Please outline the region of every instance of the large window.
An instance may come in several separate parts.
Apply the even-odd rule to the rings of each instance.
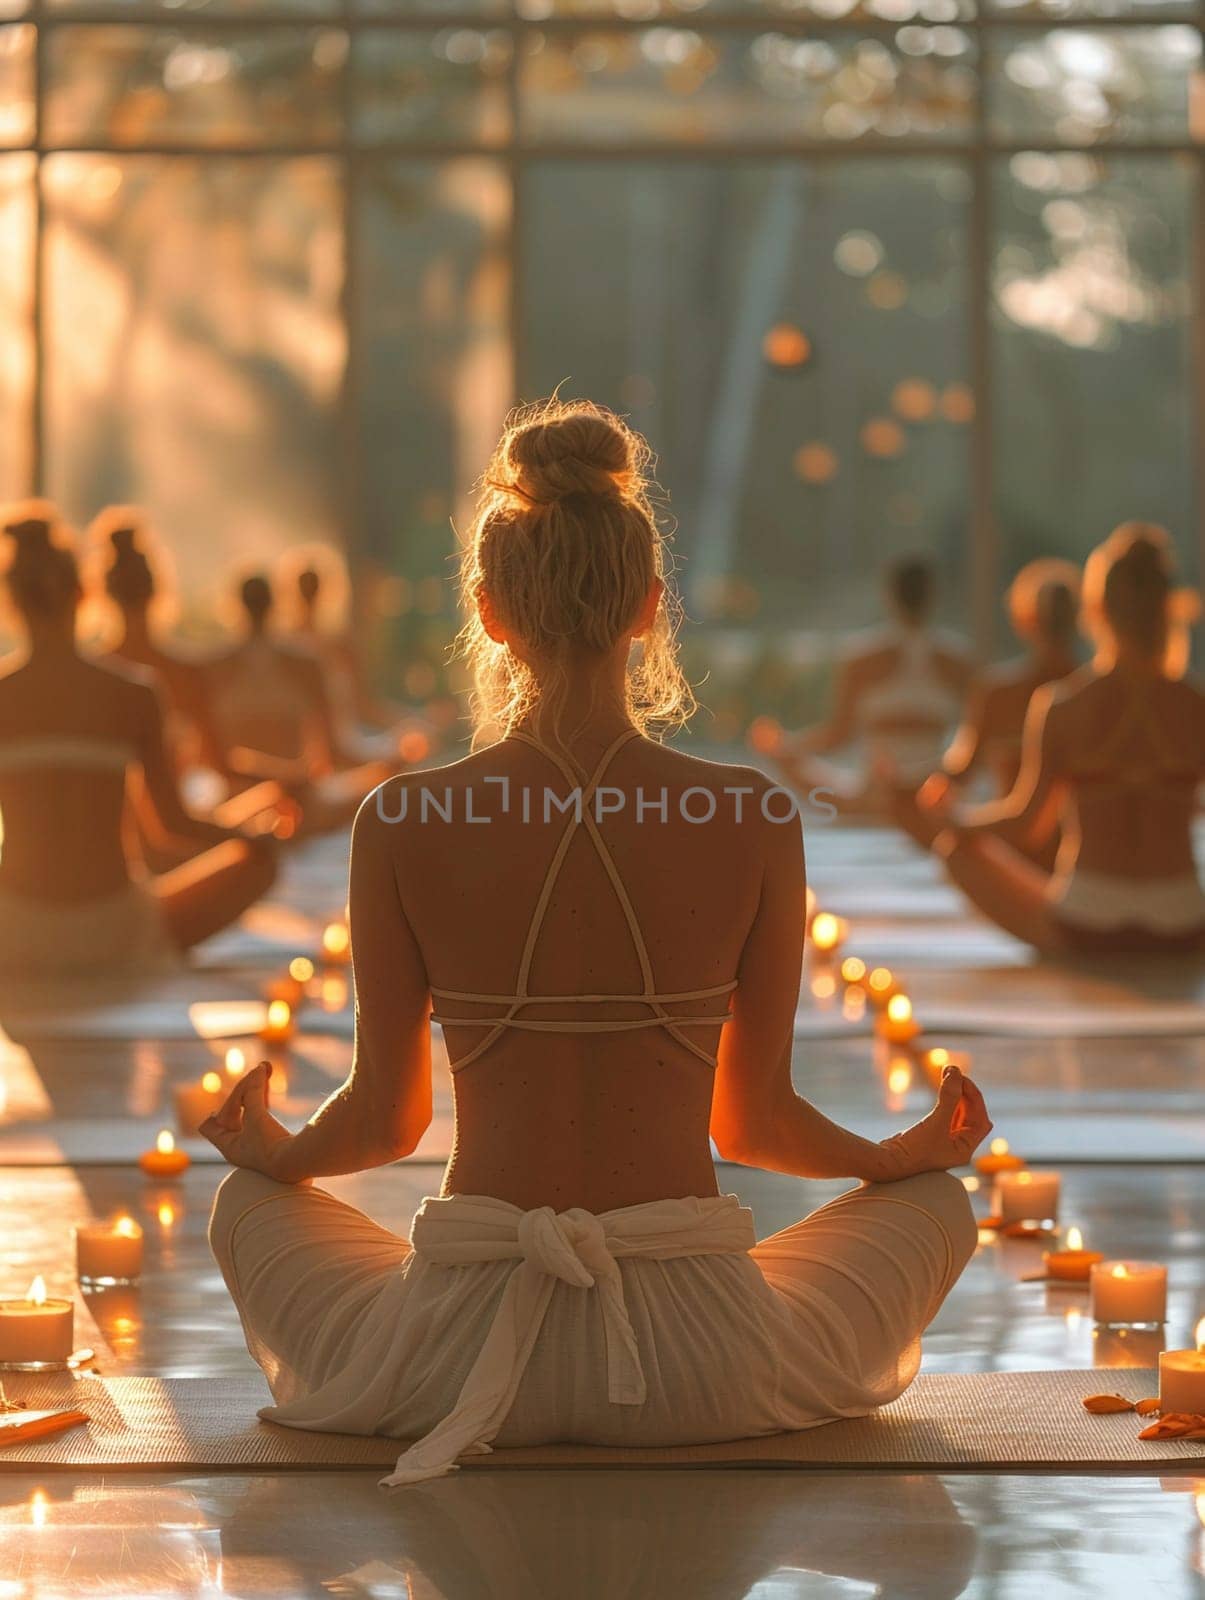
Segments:
[[[365,561],[400,574],[431,616],[473,480],[508,404],[554,389],[597,397],[627,412],[653,441],[674,509],[691,610],[745,666],[771,634],[804,663],[811,637],[873,616],[876,567],[894,552],[929,550],[940,560],[946,617],[997,643],[1000,591],[1017,566],[1039,551],[1081,556],[1122,517],[1148,516],[1172,527],[1190,574],[1198,572],[1202,435],[1205,76],[1196,0],[384,0],[0,0],[0,495],[47,491],[79,522],[108,499],[145,503],[171,539],[186,583],[206,600],[224,558],[268,557],[295,539],[335,535]]]

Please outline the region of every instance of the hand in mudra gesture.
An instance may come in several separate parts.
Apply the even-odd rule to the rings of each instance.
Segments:
[[[965,1165],[993,1127],[982,1094],[976,1085],[955,1066],[944,1069],[936,1104],[928,1115],[905,1131],[885,1141],[883,1146],[891,1161],[890,1181],[930,1171],[944,1170]]]
[[[294,1137],[272,1114],[269,1107],[270,1062],[262,1061],[236,1082],[222,1108],[200,1125],[199,1132],[222,1153],[232,1165],[258,1171],[269,1177],[279,1177],[277,1162],[282,1146]]]

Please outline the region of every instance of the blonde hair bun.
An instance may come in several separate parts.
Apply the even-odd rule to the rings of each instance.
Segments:
[[[490,476],[496,487],[513,492],[533,507],[552,505],[574,496],[630,498],[638,487],[645,448],[622,420],[594,405],[582,405],[537,413],[528,421],[519,420],[507,433]]]

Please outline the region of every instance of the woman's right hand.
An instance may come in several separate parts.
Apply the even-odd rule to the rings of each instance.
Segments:
[[[927,1116],[907,1130],[883,1142],[881,1146],[887,1157],[887,1171],[884,1181],[892,1181],[930,1171],[946,1170],[964,1165],[993,1128],[982,1094],[975,1083],[952,1065],[944,1070],[936,1104]]]

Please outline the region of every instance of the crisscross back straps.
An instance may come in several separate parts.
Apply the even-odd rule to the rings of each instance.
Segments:
[[[598,789],[616,753],[639,734],[629,727],[611,743],[588,778],[582,766],[523,732],[509,736],[543,754],[579,794],[578,803],[572,808],[549,864],[529,922],[513,995],[505,996],[432,988],[432,994],[441,999],[506,1006],[504,1015],[489,1018],[433,1017],[440,1024],[479,1026],[488,1030],[478,1045],[450,1065],[457,1071],[479,1058],[507,1028],[537,1032],[596,1033],[630,1031],[652,1026],[664,1027],[682,1046],[712,1068],[715,1059],[682,1031],[684,1027],[721,1024],[727,1016],[676,1016],[665,1009],[668,1004],[712,998],[732,992],[736,981],[692,991],[658,994],[643,931],[620,874],[594,815],[593,803]],[[585,828],[621,909],[640,968],[642,987],[638,994],[569,995],[530,995],[529,982],[536,946],[552,895],[577,828]],[[550,1004],[598,1004],[623,1003],[646,1005],[651,1014],[639,1019],[539,1020],[522,1018],[519,1013],[529,1007]]]

